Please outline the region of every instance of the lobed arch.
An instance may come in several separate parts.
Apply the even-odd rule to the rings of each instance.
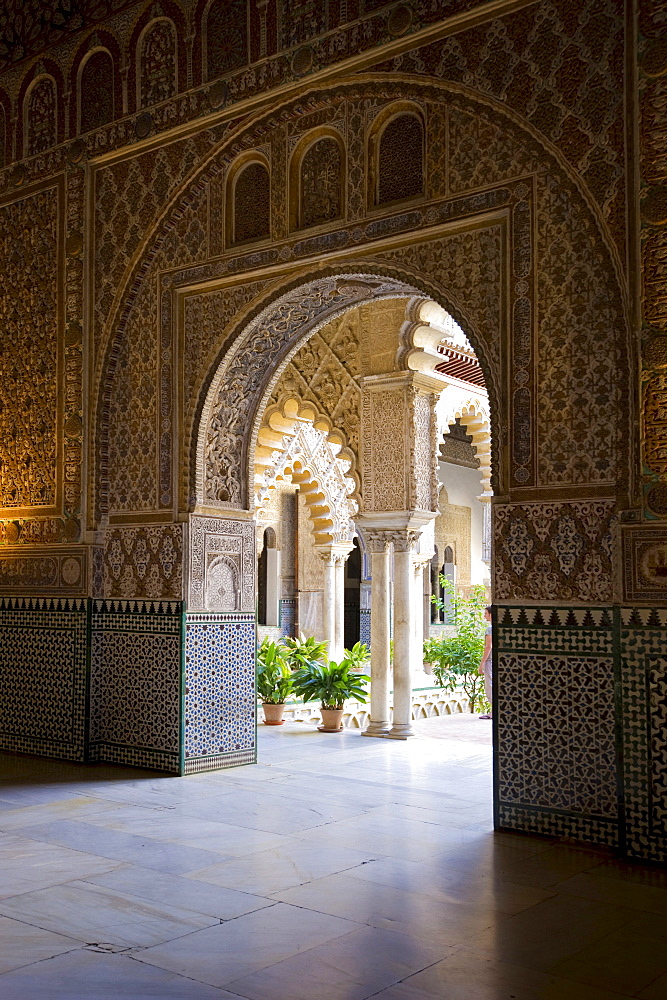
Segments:
[[[492,463],[491,419],[488,401],[476,396],[471,396],[464,400],[459,400],[450,407],[442,410],[442,422],[440,437],[447,432],[447,428],[458,419],[466,426],[468,434],[472,436],[472,444],[476,450],[476,456],[480,464],[479,470],[483,493],[491,493]]]
[[[255,504],[260,505],[259,493],[265,481],[266,472],[273,465],[276,453],[284,451],[290,438],[297,434],[300,425],[309,423],[325,437],[337,464],[345,463],[344,476],[353,486],[346,492],[359,504],[361,500],[360,479],[357,469],[357,457],[346,441],[344,432],[332,426],[328,418],[319,412],[315,404],[308,400],[288,395],[266,408],[257,433],[254,455]]]
[[[290,481],[298,486],[300,492],[304,497],[312,524],[315,544],[326,545],[351,541],[355,530],[353,519],[358,510],[358,504],[352,496],[355,488],[355,481],[346,475],[350,463],[339,457],[339,447],[334,444],[323,429],[316,427],[312,421],[294,416],[291,431],[283,436],[281,448],[275,450],[264,465],[259,484],[256,480],[255,502],[261,518],[262,502],[267,499],[270,489],[282,481]]]

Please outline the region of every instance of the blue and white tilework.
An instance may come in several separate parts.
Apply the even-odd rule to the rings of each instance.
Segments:
[[[280,601],[279,614],[279,624],[281,636],[290,637],[295,636],[297,603],[295,599],[283,599]]]
[[[186,613],[184,718],[185,772],[253,762],[256,754],[255,626],[254,617],[240,613]]]
[[[360,617],[359,627],[360,637],[360,641],[365,644],[366,644],[370,650],[371,630],[371,611],[362,608],[359,613]]]

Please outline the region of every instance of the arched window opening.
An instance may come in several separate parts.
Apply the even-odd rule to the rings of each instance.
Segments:
[[[412,113],[403,113],[391,119],[381,132],[379,143],[377,171],[377,205],[385,204],[417,197],[423,194],[424,186],[424,134],[423,125],[419,117]]]
[[[270,180],[268,168],[261,162],[251,162],[240,170],[234,181],[233,212],[233,243],[242,243],[270,236]]]
[[[258,603],[257,608],[258,624],[266,626],[278,626],[279,622],[280,592],[280,554],[276,546],[276,532],[271,526],[264,529],[262,549],[258,561]]]
[[[84,133],[102,126],[113,120],[114,116],[114,70],[112,57],[107,50],[98,50],[87,59],[80,73],[79,90],[79,131]]]
[[[303,156],[300,172],[300,196],[299,229],[327,223],[343,216],[343,152],[340,144],[334,137],[324,136],[311,145]]]
[[[207,79],[212,80],[248,64],[247,0],[215,0],[209,9],[206,28]]]
[[[33,155],[44,151],[55,145],[57,136],[56,127],[57,118],[56,93],[55,81],[50,77],[44,77],[38,81],[29,94],[27,104],[27,130],[26,155]]]
[[[177,38],[174,24],[166,17],[155,22],[146,30],[143,39],[138,70],[139,86],[138,101],[139,107],[148,107],[171,98],[177,92]]]

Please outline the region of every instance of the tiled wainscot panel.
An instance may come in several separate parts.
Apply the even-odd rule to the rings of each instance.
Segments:
[[[618,846],[617,747],[615,737],[615,687],[613,610],[592,607],[556,608],[499,607],[494,635],[496,710],[498,736],[496,760],[497,824],[503,827]]]
[[[254,616],[241,613],[193,613],[186,613],[185,666],[185,773],[256,762],[255,632]]]
[[[87,648],[87,600],[72,598],[7,598],[0,598],[0,744],[4,750],[82,761],[85,753]]]
[[[183,604],[178,601],[98,600],[92,602],[91,641],[91,759],[126,764],[176,773],[180,771],[179,737],[181,697]]]
[[[622,608],[620,640],[625,812],[627,852],[632,856],[667,862],[667,609],[643,608]]]

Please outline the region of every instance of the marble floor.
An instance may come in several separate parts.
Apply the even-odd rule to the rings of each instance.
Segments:
[[[419,737],[405,742],[365,739],[355,732],[327,736],[299,723],[272,730],[260,726],[260,764],[177,780],[120,768],[84,768],[0,754],[0,997],[4,1000],[239,1000],[435,1000],[665,1000],[667,996],[667,871],[622,863],[608,853],[530,837],[492,833],[490,724],[469,716],[419,722]]]

